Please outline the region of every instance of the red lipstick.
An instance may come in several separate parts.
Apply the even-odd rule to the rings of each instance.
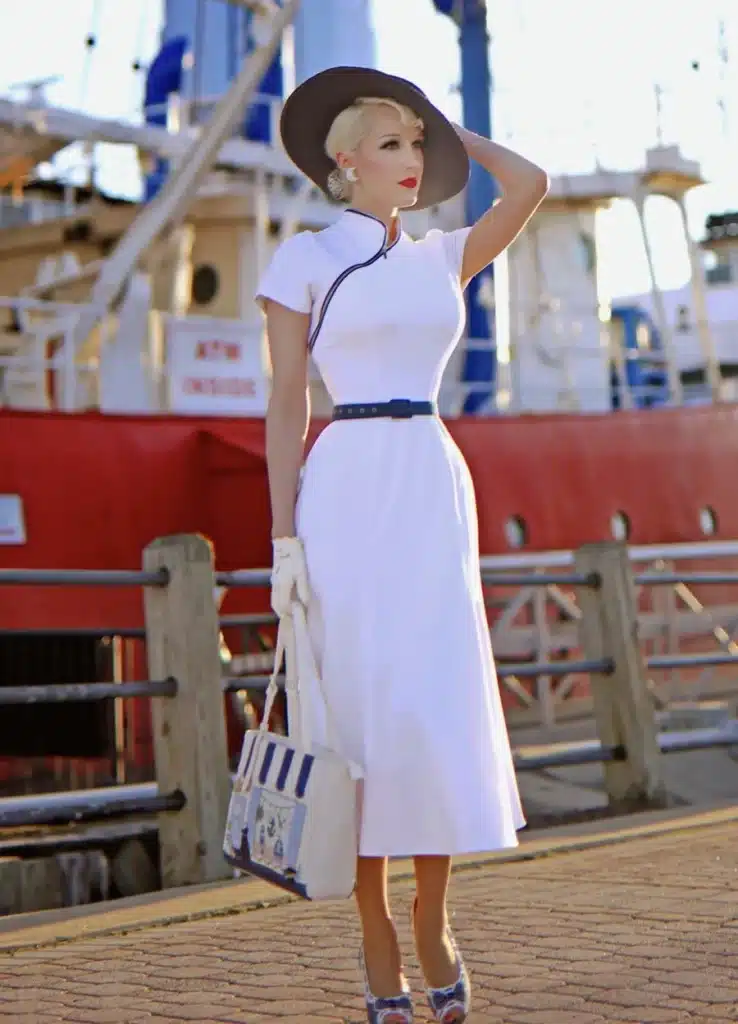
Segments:
[[[411,189],[416,187],[418,180],[416,177],[409,177],[399,182],[401,186]]]

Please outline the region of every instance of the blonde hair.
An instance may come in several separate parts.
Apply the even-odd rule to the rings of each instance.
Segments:
[[[370,110],[383,106],[393,109],[399,114],[402,124],[409,127],[424,128],[423,121],[408,107],[390,98],[360,97],[336,116],[326,136],[325,145],[326,154],[336,162],[338,152],[350,152],[355,150],[368,131],[367,116]]]

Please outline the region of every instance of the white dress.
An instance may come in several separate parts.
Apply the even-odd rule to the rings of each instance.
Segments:
[[[312,595],[307,617],[342,753],[362,765],[365,775],[359,852],[366,856],[453,855],[515,846],[523,817],[493,661],[480,576],[476,506],[472,480],[462,454],[438,417],[420,416],[405,420],[367,419],[335,421],[324,429],[306,459],[297,506],[297,531],[304,544]],[[327,230],[295,234],[278,248],[259,285],[257,302],[269,297],[294,310],[311,314],[314,329],[327,291],[345,269],[364,262],[337,286],[318,334],[312,356],[335,403],[436,399],[444,367],[463,330],[465,311],[459,276],[468,228],[446,233],[434,229],[417,242],[405,234],[387,248],[385,224],[370,216],[347,209]]]

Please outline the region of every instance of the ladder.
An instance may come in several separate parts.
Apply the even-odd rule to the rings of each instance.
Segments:
[[[73,348],[77,352],[97,324],[117,302],[144,254],[154,242],[174,231],[184,218],[199,188],[213,164],[223,143],[227,139],[268,69],[284,32],[296,15],[300,0],[232,0],[253,13],[253,34],[258,46],[245,60],[239,73],[226,93],[219,99],[208,122],[173,169],[163,187],[131,224],[101,267],[92,287],[89,302],[81,312],[73,334]]]

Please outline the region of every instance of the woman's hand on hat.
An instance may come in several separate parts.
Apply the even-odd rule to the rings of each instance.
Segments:
[[[483,141],[481,137],[455,122],[451,122],[452,126],[456,132],[470,157],[474,157],[474,149],[478,146],[480,141]]]
[[[297,536],[273,538],[273,565],[271,575],[271,605],[276,615],[280,618],[291,615],[292,601],[296,598],[307,607],[310,594],[306,563],[302,543]]]

